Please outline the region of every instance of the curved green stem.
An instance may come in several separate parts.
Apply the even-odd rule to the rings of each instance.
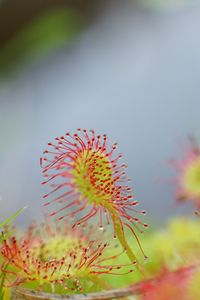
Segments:
[[[117,236],[119,241],[124,249],[126,249],[127,256],[128,256],[131,261],[132,262],[136,261],[137,263],[137,259],[135,255],[127,242],[125,237],[124,235],[124,231],[118,216],[116,214],[112,214],[112,216],[111,216],[113,221],[115,232]]]

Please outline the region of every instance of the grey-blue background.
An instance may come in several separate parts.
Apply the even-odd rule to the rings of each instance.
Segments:
[[[20,218],[22,223],[34,218],[41,218],[40,207],[42,200],[42,192],[39,159],[49,140],[70,130],[73,132],[77,127],[93,128],[100,133],[108,133],[112,141],[118,141],[120,151],[124,153],[124,161],[129,165],[128,174],[133,180],[132,184],[135,192],[135,196],[149,212],[149,218],[159,222],[172,215],[191,210],[191,207],[174,207],[174,187],[163,181],[174,175],[167,162],[170,157],[181,155],[181,145],[189,132],[200,138],[200,12],[199,6],[190,6],[169,11],[155,11],[140,8],[127,1],[111,1],[95,22],[70,47],[63,49],[40,61],[29,65],[12,78],[0,82],[0,134],[1,138],[0,157],[0,187],[1,207],[0,220],[24,205],[30,206]]]

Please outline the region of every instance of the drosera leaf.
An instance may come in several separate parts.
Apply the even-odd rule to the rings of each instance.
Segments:
[[[178,203],[191,202],[193,203],[198,213],[200,206],[200,146],[195,137],[189,135],[188,142],[182,152],[182,158],[174,158],[169,161],[170,164],[173,168],[177,174],[172,182],[175,184],[176,191],[175,193],[176,199]]]
[[[110,248],[110,244],[103,241],[100,236],[92,238],[93,228],[82,227],[71,229],[71,224],[63,223],[61,225],[47,223],[38,227],[36,224],[32,224],[24,234],[18,238],[11,236],[4,241],[1,250],[3,261],[2,268],[9,263],[9,272],[6,272],[6,281],[9,282],[9,286],[12,287],[20,285],[26,288],[30,288],[36,290],[42,289],[43,292],[50,292],[60,294],[90,292],[111,288],[110,282],[103,279],[104,275],[116,276],[120,276],[132,273],[133,269],[132,264],[128,262],[121,264],[117,263],[118,258],[125,252],[120,250],[114,253]]]
[[[139,218],[147,213],[145,210],[139,210],[135,208],[139,203],[133,199],[132,189],[128,183],[132,180],[127,177],[126,171],[127,165],[121,162],[122,154],[117,152],[117,143],[110,144],[106,134],[100,135],[95,133],[93,129],[89,130],[78,128],[74,134],[67,132],[64,136],[56,137],[54,142],[49,142],[47,149],[42,153],[44,154],[40,161],[44,180],[41,184],[49,186],[49,190],[43,197],[44,201],[44,205],[47,210],[47,214],[51,217],[55,216],[57,221],[70,218],[74,221],[72,227],[76,227],[82,224],[87,224],[92,218],[97,218],[98,226],[101,231],[108,225],[112,224],[114,231],[114,238],[118,238],[121,244],[134,266],[137,259],[134,252],[128,243],[125,230],[131,233],[133,238],[140,249],[145,260],[146,258],[136,232],[143,233],[144,229],[149,226]]]

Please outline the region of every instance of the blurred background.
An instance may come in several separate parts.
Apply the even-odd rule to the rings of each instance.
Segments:
[[[0,0],[0,169],[0,200],[1,205],[0,220],[27,204],[29,208],[20,217],[21,224],[42,217],[41,209],[43,189],[40,184],[42,180],[39,159],[48,142],[57,136],[69,131],[74,132],[78,127],[93,128],[98,132],[108,134],[112,142],[119,141],[119,149],[124,155],[124,160],[129,166],[128,173],[132,180],[135,196],[148,211],[149,222],[164,223],[170,216],[190,213],[193,208],[188,205],[177,207],[174,198],[175,188],[167,180],[175,175],[167,162],[169,158],[180,155],[187,136],[190,132],[200,139],[200,99],[200,1],[187,0],[137,0],[110,1],[72,0]]]

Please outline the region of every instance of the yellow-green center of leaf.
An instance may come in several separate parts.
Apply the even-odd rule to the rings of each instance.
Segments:
[[[82,196],[88,200],[89,204],[95,204],[99,205],[104,204],[111,200],[112,194],[114,187],[114,183],[112,173],[112,167],[110,162],[107,156],[99,151],[89,150],[85,150],[79,154],[74,163],[74,167],[72,173],[77,189],[77,191],[81,192]]]
[[[185,188],[186,189],[193,195],[196,197],[200,197],[200,158],[198,159],[186,169],[183,179],[183,184]]]

